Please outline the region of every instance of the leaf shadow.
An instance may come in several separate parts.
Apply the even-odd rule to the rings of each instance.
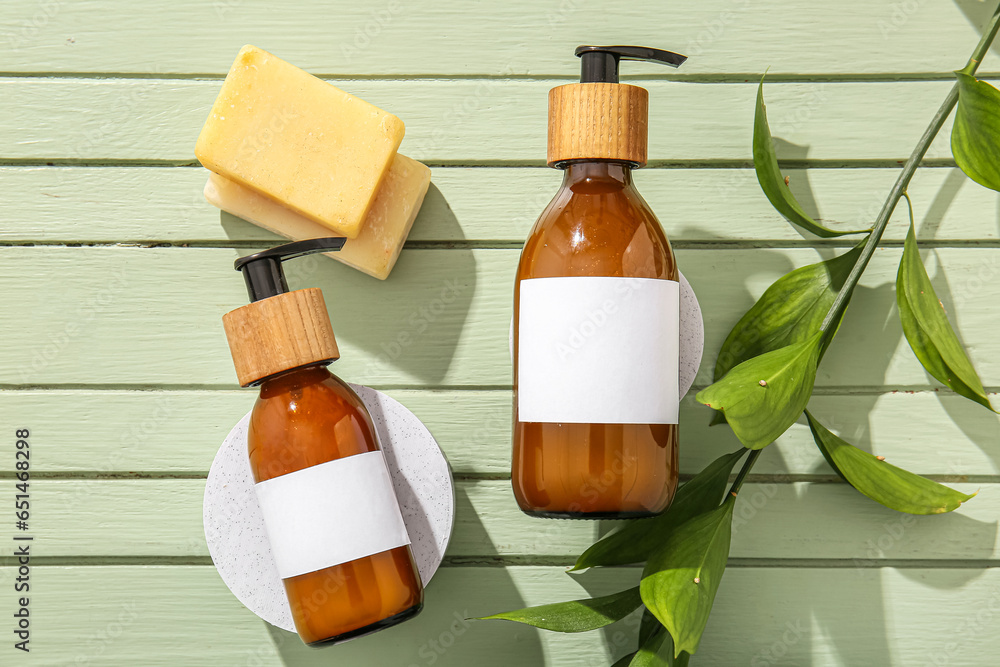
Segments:
[[[955,3],[960,9],[972,25],[977,28],[977,32],[982,33],[982,29],[987,25],[992,15],[995,4],[988,2],[984,2],[981,0],[955,0]],[[995,41],[991,48],[994,53],[1000,54],[1000,46]]]
[[[1000,417],[944,387],[928,373],[924,371],[927,382],[935,387],[935,393],[942,408],[967,438],[983,451],[994,463],[995,469],[1000,467]],[[992,266],[983,266],[973,275],[966,275],[964,285],[956,293],[952,288],[947,269],[936,250],[922,250],[921,255],[926,266],[926,257],[934,255],[934,275],[928,273],[935,291],[963,348],[967,349],[962,332],[956,320],[961,306],[967,301],[967,295],[978,292],[976,282],[983,283],[997,271],[997,260],[994,256]],[[939,189],[923,219],[915,223],[918,241],[933,240],[942,221],[961,188],[970,181],[960,169],[956,168],[951,170]],[[910,352],[911,359],[917,362]]]
[[[945,179],[934,196],[922,220],[918,222],[916,231],[918,241],[934,239],[948,210],[956,199],[960,190],[969,180],[959,168],[949,169]],[[899,206],[905,206],[902,202]]]
[[[995,463],[995,469],[1000,469],[1000,415],[990,412],[983,407],[958,395],[948,388],[941,386],[939,382],[924,370],[927,382],[935,387],[934,391],[942,408],[966,437],[978,447]],[[957,324],[955,316],[965,298],[955,299],[945,267],[938,261],[935,272],[931,279],[934,289],[948,316],[956,335],[964,348],[968,350],[961,330]],[[991,399],[996,407],[997,394],[992,394]],[[913,363],[918,363],[914,357]]]
[[[795,267],[785,251],[778,249],[754,248],[752,252],[736,249],[691,250],[679,253],[678,261],[682,271],[701,301],[705,327],[704,351],[695,381],[695,386],[711,384],[717,353],[726,337],[745,311],[753,305],[766,286]],[[677,236],[695,237],[709,241],[732,241],[730,237],[721,236],[700,228],[686,227]],[[724,321],[712,314],[721,311],[740,314]],[[833,251],[823,250],[823,260],[832,255]],[[726,275],[728,280],[720,281],[719,275]],[[688,396],[692,397],[696,390],[692,390]],[[711,301],[707,300],[707,295],[711,295]],[[681,453],[685,449],[682,442]]]
[[[642,565],[617,568],[593,568],[580,573],[569,574],[586,592],[588,596],[595,597],[610,594],[639,584],[642,572]],[[610,665],[625,655],[635,651],[637,647],[639,630],[644,606],[640,606],[638,610],[632,613],[620,621],[604,627],[599,630],[609,653],[606,663]],[[635,583],[622,583],[622,571],[630,573],[626,576]],[[605,663],[595,657],[592,665],[602,665]],[[618,524],[622,522],[600,522]]]
[[[828,349],[820,365],[817,380],[817,385],[866,388],[878,388],[884,386],[891,361],[902,337],[902,331],[894,312],[895,296],[894,285],[889,281],[874,287],[859,284],[854,293],[839,332]],[[864,355],[858,354],[856,350],[864,350]]]
[[[816,221],[822,222],[819,206],[810,181],[809,169],[803,168],[787,168],[782,165],[780,170],[788,179],[788,186],[795,198],[806,213]],[[809,145],[797,144],[778,137],[771,137],[778,159],[782,162],[790,161],[797,162],[806,160],[811,147]],[[815,237],[793,225],[793,226],[804,238],[811,239]]]
[[[964,560],[983,560],[991,558],[995,550],[998,522],[985,521],[957,512],[939,515],[917,516],[902,514],[881,506],[845,487],[844,492],[852,494],[844,500],[869,516],[860,526],[855,519],[848,526],[828,526],[830,530],[843,531],[851,549],[864,554],[854,558],[852,565],[837,573],[839,587],[850,592],[850,607],[865,610],[859,614],[844,613],[846,607],[835,604],[815,604],[811,611],[813,622],[820,627],[839,655],[841,664],[893,664],[893,652],[887,631],[872,634],[870,624],[875,614],[887,630],[885,591],[893,588],[893,579],[905,579],[917,587],[932,587],[940,590],[959,589],[984,576],[987,571],[974,567],[942,569],[927,561],[938,558],[947,559],[960,551]],[[808,503],[808,496],[818,492],[815,484],[804,488],[802,500]]]

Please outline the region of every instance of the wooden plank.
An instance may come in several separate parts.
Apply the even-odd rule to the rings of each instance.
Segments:
[[[0,160],[193,160],[194,144],[221,82],[194,80],[13,78],[0,80],[4,93],[3,112],[0,116]],[[509,162],[544,164],[547,115],[547,90],[563,81],[543,80],[359,80],[339,82],[347,90],[398,115],[406,122],[408,131],[400,150],[413,158],[435,163],[490,164]],[[766,90],[772,134],[781,139],[778,157],[797,160],[905,160],[953,83],[947,81],[861,83],[855,82],[776,83]],[[670,81],[649,81],[651,118],[648,156],[653,161],[750,160],[755,83],[701,84]],[[928,158],[950,158],[950,120],[927,153]]]
[[[640,573],[627,567],[573,578],[552,567],[446,568],[428,585],[424,611],[415,619],[385,632],[320,651],[307,649],[295,635],[270,627],[240,605],[209,566],[171,567],[66,567],[34,568],[31,601],[32,626],[31,653],[18,657],[18,664],[33,667],[79,664],[107,667],[171,667],[178,664],[216,664],[279,667],[283,665],[320,666],[416,665],[506,667],[513,664],[571,667],[604,667],[634,646],[637,622],[633,616],[602,631],[579,634],[550,633],[504,622],[463,622],[464,618],[520,607],[609,593],[635,584]],[[1000,647],[1000,636],[994,631],[1000,587],[998,569],[899,569],[737,568],[727,571],[696,660],[705,665],[774,664],[831,666],[846,665],[930,665],[935,664],[990,667]],[[14,611],[15,595],[0,598],[0,610],[9,618]],[[12,568],[4,568],[3,577],[13,578]]]
[[[230,249],[10,247],[1,249],[5,272],[0,282],[10,312],[22,315],[0,321],[0,336],[10,362],[0,369],[0,382],[15,385],[89,384],[233,386],[234,372],[220,322],[223,313],[246,302],[242,281],[230,266],[239,251]],[[508,342],[513,274],[519,251],[498,249],[405,250],[390,280],[381,283],[322,256],[289,263],[290,285],[322,287],[344,356],[335,369],[347,380],[373,384],[503,386],[511,382]],[[878,250],[855,296],[843,329],[825,357],[816,382],[823,387],[934,387],[905,344],[894,317],[889,318],[894,302],[893,286],[901,250],[897,247]],[[715,354],[733,324],[773,280],[794,267],[832,256],[834,250],[789,249],[709,250],[688,249],[679,254],[680,265],[702,299],[706,322],[705,360],[697,382],[709,383]],[[987,387],[1000,386],[1000,339],[987,335],[994,329],[1000,259],[994,249],[943,248],[928,254],[928,268]]]
[[[525,0],[467,6],[458,11],[429,0],[393,0],[339,7],[334,12],[317,0],[295,3],[276,15],[273,6],[259,0],[222,0],[210,3],[187,0],[145,2],[141,7],[119,0],[85,0],[69,3],[7,4],[0,15],[9,51],[3,67],[9,71],[184,73],[224,74],[240,46],[250,41],[312,71],[364,75],[436,74],[441,75],[578,74],[578,66],[571,50],[585,37],[593,43],[619,43],[626,34],[630,43],[648,44],[681,51],[692,57],[681,72],[706,75],[760,70],[769,65],[771,73],[838,74],[842,73],[939,72],[963,66],[991,9],[978,3],[881,4],[852,0],[829,6],[801,0],[760,5],[744,0],[720,0],[671,4],[669,12],[655,12],[644,6],[618,1],[595,6],[575,0],[542,4]],[[632,66],[628,71],[647,73],[654,68]],[[984,67],[997,69],[997,59],[991,56]],[[851,44],[830,57],[835,44]],[[818,36],[827,48],[816,48]]]
[[[39,445],[32,452],[32,469],[37,473],[66,475],[80,472],[102,475],[133,474],[205,476],[226,433],[252,405],[253,391],[8,390],[0,392],[0,422],[12,428],[28,427]],[[851,443],[884,456],[895,464],[918,473],[944,475],[954,478],[1000,474],[1000,466],[990,452],[1000,436],[1000,421],[963,397],[944,392],[898,393],[874,395],[819,395],[809,403],[814,414]],[[509,474],[511,394],[506,390],[390,390],[386,392],[414,411],[435,435],[456,474]],[[740,447],[728,426],[708,427],[708,412],[689,396],[681,405],[681,472],[694,475],[715,457]],[[815,447],[807,425],[798,423],[766,449],[755,466],[754,473],[781,476],[833,474]],[[14,472],[14,440],[0,438],[0,472]]]
[[[872,502],[845,484],[746,483],[735,511],[733,558],[826,558],[862,561],[889,559],[953,559],[992,560],[1000,556],[995,518],[1000,511],[1000,484],[954,485],[967,494],[980,489],[979,495],[955,512],[945,516],[915,517],[899,514]],[[33,511],[30,527],[36,543],[46,556],[166,556],[208,556],[202,525],[203,480],[39,480],[30,483]],[[486,559],[522,556],[552,556],[571,561],[613,526],[615,522],[549,521],[527,518],[518,508],[507,480],[458,481],[456,524],[447,555],[456,558]],[[15,493],[13,480],[3,480],[0,487],[11,498]]]
[[[0,204],[0,240],[13,242],[34,241],[221,243],[254,241],[271,242],[279,237],[207,205],[202,196],[206,171],[196,168],[88,167],[0,167],[0,182],[7,194]],[[561,177],[558,171],[542,168],[434,168],[432,188],[408,239],[416,242],[497,241],[522,242],[537,217],[557,188]],[[761,192],[753,169],[651,169],[636,172],[635,181],[643,196],[659,215],[672,242],[800,241],[803,236],[775,212]],[[951,240],[997,240],[1000,236],[997,216],[998,194],[969,181],[957,168],[921,168],[908,189],[914,199],[920,239],[945,243]],[[898,172],[895,168],[881,169],[789,169],[792,188],[814,215],[861,229],[870,225]],[[898,208],[884,239],[900,241],[908,229],[905,207]]]

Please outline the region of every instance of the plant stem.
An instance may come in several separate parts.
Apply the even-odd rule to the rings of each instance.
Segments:
[[[989,23],[972,55],[964,68],[960,71],[971,76],[974,74],[991,45],[1000,27],[1000,21],[997,20],[1000,15],[1000,5],[997,6]]]
[[[880,241],[894,210],[928,149],[958,101],[959,93],[959,86],[957,82],[951,89],[911,154],[879,213],[872,231],[869,235],[861,254],[837,295],[821,326],[821,330],[825,332],[840,319],[854,289]],[[998,5],[987,27],[966,66],[960,71],[969,75],[974,74],[1000,28],[1000,5]]]
[[[737,495],[747,475],[763,450],[761,449],[752,450],[737,475],[726,497]]]

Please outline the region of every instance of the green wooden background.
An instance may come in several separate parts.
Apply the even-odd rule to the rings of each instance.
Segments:
[[[748,166],[755,80],[769,66],[769,115],[794,191],[812,212],[852,225],[870,222],[895,174],[973,47],[992,4],[973,0],[823,3],[734,0],[659,3],[510,0],[500,3],[381,0],[366,3],[242,0],[21,0],[0,5],[0,415],[0,508],[13,501],[13,428],[32,430],[32,652],[26,656],[10,647],[14,595],[8,546],[0,551],[0,665],[176,665],[605,666],[631,646],[635,621],[577,637],[551,634],[502,623],[467,624],[466,616],[618,590],[637,581],[634,567],[569,577],[564,567],[610,523],[534,521],[518,513],[509,488],[510,373],[507,344],[513,274],[521,242],[560,178],[544,166],[547,89],[576,75],[579,43],[638,43],[680,50],[692,59],[678,72],[631,64],[625,71],[651,90],[650,166],[635,181],[660,216],[706,312],[706,360],[696,385],[708,383],[714,353],[733,323],[774,278],[848,243],[803,238],[768,207]],[[246,299],[232,259],[275,238],[206,204],[200,194],[205,175],[192,156],[195,138],[233,57],[244,42],[265,48],[400,116],[409,128],[401,151],[433,166],[433,186],[392,278],[383,284],[328,260],[300,261],[290,280],[324,289],[344,356],[335,368],[344,378],[384,389],[424,418],[453,462],[459,515],[445,565],[427,589],[427,607],[418,619],[378,635],[317,652],[257,619],[231,596],[210,564],[200,522],[204,477],[226,431],[252,405],[253,393],[237,389],[219,317]],[[765,452],[740,501],[731,561],[695,665],[994,665],[1000,649],[1000,437],[1000,423],[984,410],[939,388],[912,357],[894,317],[893,282],[906,222],[896,216],[820,372],[813,411],[843,436],[893,462],[980,495],[952,515],[911,519],[880,508],[836,480],[799,423]],[[1000,301],[1000,199],[964,178],[951,160],[945,131],[910,187],[931,276],[989,390],[1000,390],[996,304]],[[708,430],[706,410],[687,398],[682,409],[682,472],[690,474],[736,442],[724,426]],[[10,545],[13,517],[0,515],[0,540]],[[980,72],[1000,75],[1000,58],[990,53]],[[447,306],[438,301],[444,288],[460,295]]]

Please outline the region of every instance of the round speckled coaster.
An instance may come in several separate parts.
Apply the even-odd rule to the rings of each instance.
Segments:
[[[295,633],[289,604],[266,537],[262,515],[257,502],[247,451],[248,413],[229,433],[216,456],[208,476],[203,505],[204,530],[211,556],[223,581],[246,607],[272,625]],[[384,453],[411,542],[411,548],[423,582],[428,583],[438,568],[449,541],[454,521],[455,507],[454,490],[449,466],[438,444],[423,423],[403,405],[377,390],[352,384],[370,413]]]
[[[683,398],[690,389],[693,384],[702,360],[704,344],[704,325],[702,313],[696,294],[685,276],[680,272],[679,277],[680,286],[679,295],[679,334],[680,338],[679,347],[679,397]]]
[[[679,273],[679,397],[683,398],[690,389],[693,384],[702,360],[704,341],[704,324],[699,302],[692,287],[684,275]],[[513,318],[511,318],[509,335],[509,351],[513,360]]]

